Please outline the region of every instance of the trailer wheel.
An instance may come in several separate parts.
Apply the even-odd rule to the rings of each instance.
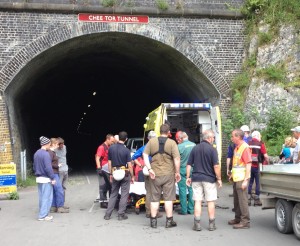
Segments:
[[[294,207],[292,213],[292,222],[294,233],[298,239],[299,241],[300,239],[300,203],[297,203]]]
[[[292,203],[282,199],[278,199],[280,200],[277,200],[275,208],[275,220],[277,227],[278,231],[284,234],[292,233],[293,232],[292,219],[292,213],[293,207]]]

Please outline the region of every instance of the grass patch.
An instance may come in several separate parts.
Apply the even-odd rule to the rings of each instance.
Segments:
[[[169,5],[167,1],[165,0],[157,0],[155,1],[157,6],[160,10],[164,10],[163,11],[168,9],[169,7]]]
[[[22,179],[18,177],[17,180],[17,187],[20,187],[25,188],[31,186],[36,186],[36,177],[32,175],[28,175],[26,180],[22,180]]]
[[[101,4],[105,7],[113,7],[117,5],[118,3],[118,1],[116,0],[101,0]]]
[[[7,196],[8,199],[11,200],[19,200],[19,195],[17,191],[16,191],[9,193]]]
[[[274,34],[271,32],[258,32],[258,45],[261,46],[271,43],[271,42],[274,38]]]
[[[272,81],[278,82],[282,82],[284,83],[286,79],[286,70],[284,65],[283,64],[279,64],[277,65],[272,65],[268,67],[261,69],[257,71],[257,75],[263,77]]]

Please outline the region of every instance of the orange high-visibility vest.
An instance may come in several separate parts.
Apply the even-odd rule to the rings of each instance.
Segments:
[[[241,158],[244,151],[247,147],[249,147],[247,143],[243,142],[239,147],[238,149],[237,146],[234,150],[233,160],[232,167],[232,177],[234,182],[236,182],[241,181],[245,179],[246,171],[246,163],[243,162]]]

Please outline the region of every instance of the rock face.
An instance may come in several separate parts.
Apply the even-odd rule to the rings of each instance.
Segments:
[[[251,41],[248,52],[249,56],[255,54],[256,51],[256,68],[250,84],[249,90],[246,97],[245,110],[248,113],[256,111],[262,119],[267,119],[267,112],[273,107],[277,107],[286,105],[287,109],[298,113],[298,122],[300,122],[300,89],[299,85],[300,77],[300,47],[299,43],[300,37],[299,35],[292,26],[286,26],[280,28],[279,34],[271,43],[258,47],[258,37],[254,36]],[[282,63],[286,71],[285,78],[280,81],[273,81],[258,75],[257,71],[272,66],[280,66]],[[255,128],[260,129],[264,128],[264,125],[260,125],[255,120],[251,120],[250,126],[253,130]],[[258,29],[263,33],[267,33],[269,28],[265,25],[263,25]],[[298,80],[298,85],[294,86],[289,86],[287,85]]]

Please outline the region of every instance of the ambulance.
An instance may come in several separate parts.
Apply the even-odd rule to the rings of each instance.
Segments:
[[[218,150],[219,162],[221,165],[222,147],[221,120],[220,111],[218,106],[213,107],[210,103],[162,103],[159,107],[150,112],[146,118],[146,122],[144,125],[144,139],[147,139],[148,132],[152,130],[156,132],[158,137],[160,134],[160,126],[165,123],[170,124],[171,136],[175,141],[175,135],[178,130],[186,132],[189,137],[189,140],[197,144],[201,142],[203,138],[203,131],[210,129],[214,131],[215,137],[214,147]]]

